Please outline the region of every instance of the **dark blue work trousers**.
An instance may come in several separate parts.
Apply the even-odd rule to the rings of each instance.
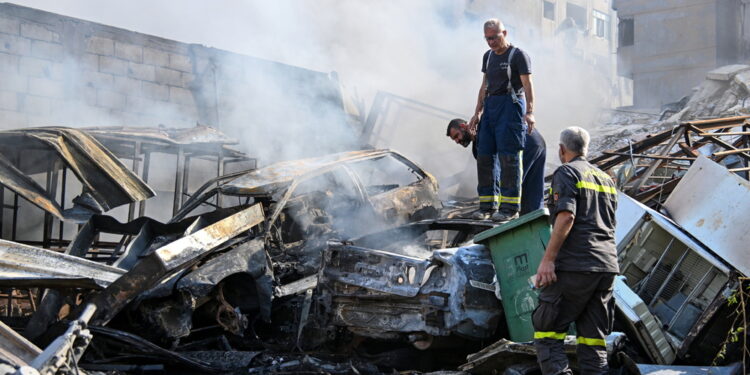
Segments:
[[[523,179],[522,184],[521,215],[540,209],[544,207],[544,181],[546,158],[546,142],[536,128],[530,134],[526,134],[526,139],[524,148],[522,161],[523,165]]]
[[[486,210],[499,208],[504,211],[519,212],[521,207],[521,186],[523,178],[522,156],[526,138],[526,125],[524,121],[526,102],[522,95],[516,103],[511,96],[507,95],[488,96],[484,103],[484,112],[481,119],[477,139],[477,154],[478,192],[480,203],[480,209]]]

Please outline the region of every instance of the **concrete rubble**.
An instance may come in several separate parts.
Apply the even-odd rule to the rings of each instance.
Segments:
[[[694,88],[692,93],[673,105],[669,112],[676,112],[667,118],[672,123],[689,120],[704,119],[721,116],[742,115],[750,112],[747,99],[750,95],[750,65],[729,65],[718,68],[707,73],[706,78],[701,84]]]

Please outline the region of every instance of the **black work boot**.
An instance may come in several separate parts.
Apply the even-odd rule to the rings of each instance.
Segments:
[[[471,218],[475,220],[490,220],[490,219],[496,212],[497,211],[491,209],[487,210],[483,209],[478,209],[471,214]]]
[[[491,219],[495,222],[501,223],[505,223],[510,221],[519,217],[519,213],[516,211],[501,210],[491,215]]]

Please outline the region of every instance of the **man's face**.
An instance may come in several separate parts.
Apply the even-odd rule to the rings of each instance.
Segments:
[[[454,140],[454,142],[464,147],[468,147],[471,142],[471,140],[465,129],[464,130],[462,126],[460,129],[454,128],[450,128],[450,138]]]
[[[558,156],[560,161],[564,164],[565,163],[564,156],[564,150],[565,150],[562,144],[559,144]]]
[[[489,47],[494,51],[500,49],[504,44],[504,40],[507,34],[506,30],[499,31],[498,29],[494,28],[484,29],[484,36],[486,41]]]

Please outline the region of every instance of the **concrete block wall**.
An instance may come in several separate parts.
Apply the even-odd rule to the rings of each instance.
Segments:
[[[320,99],[333,103],[337,121],[346,122],[339,93],[330,93],[339,89],[338,81],[327,73],[317,72],[198,45],[174,41],[7,3],[0,3],[0,130],[32,126],[144,126],[191,127],[199,123],[217,128],[236,138],[247,137],[248,130],[257,124],[247,123],[261,111],[271,114],[267,117],[276,121],[308,121],[311,131],[320,133],[320,127],[314,123],[321,108]],[[269,99],[269,89],[277,89],[285,94],[275,96],[273,103]],[[295,85],[300,90],[296,93],[282,86]],[[248,112],[245,108],[254,108],[255,113]],[[304,112],[294,113],[299,108],[305,108]],[[289,107],[288,102],[298,103]],[[293,82],[286,77],[295,77]]]
[[[0,129],[42,125],[95,126],[119,125],[140,126],[156,126],[160,124],[176,127],[194,126],[199,120],[197,106],[189,89],[194,77],[188,45],[181,43],[9,4],[0,4]]]

